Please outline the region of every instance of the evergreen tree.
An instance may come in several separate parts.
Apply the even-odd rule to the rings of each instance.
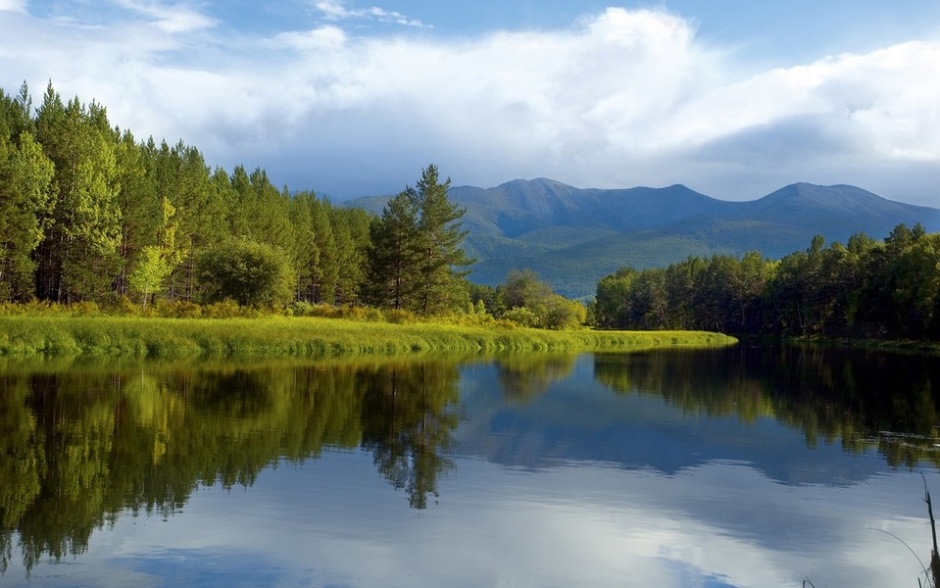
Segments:
[[[407,190],[389,200],[380,218],[373,221],[370,229],[371,243],[367,253],[368,259],[368,284],[367,301],[374,305],[394,309],[412,309],[416,308],[418,282],[420,278],[419,263],[421,252],[418,235],[418,210],[413,198]]]
[[[364,279],[366,252],[368,245],[368,217],[362,209],[334,208],[330,212],[336,246],[338,267],[342,268],[338,276],[334,302],[342,304],[354,304],[360,300],[360,290]]]
[[[311,289],[313,293],[313,302],[335,304],[337,286],[341,269],[339,262],[339,256],[330,212],[332,207],[327,200],[312,199],[311,204],[311,213],[315,243],[319,256],[318,263],[311,277]]]
[[[409,187],[390,200],[383,211],[382,217],[373,222],[371,230],[372,242],[368,255],[369,299],[373,304],[399,309],[403,308],[426,314],[437,314],[469,306],[469,292],[464,278],[468,272],[458,270],[472,263],[460,246],[467,233],[461,230],[460,219],[466,212],[449,201],[447,196],[450,180],[440,181],[437,167],[432,164],[422,171],[422,175],[415,188]]]
[[[41,146],[35,142],[29,132],[20,134],[18,146],[0,135],[0,301],[29,299],[32,295],[35,264],[30,256],[42,240],[46,228],[43,221],[51,217],[51,211],[55,201],[51,183],[54,173],[53,165],[42,152]]]
[[[291,261],[297,281],[295,289],[295,297],[297,301],[313,302],[315,277],[318,268],[320,255],[315,239],[313,224],[312,202],[316,197],[313,193],[305,191],[295,195],[290,203],[289,217],[293,227],[292,231],[296,242],[294,247]]]
[[[192,300],[199,294],[200,285],[197,274],[197,265],[199,257],[210,248],[222,242],[226,236],[224,195],[210,175],[210,171],[198,149],[179,143],[171,149],[164,143],[161,148],[160,157],[158,189],[161,196],[167,198],[176,212],[175,259],[180,260],[170,277],[170,293],[171,297]]]
[[[0,89],[0,137],[5,137],[14,142],[24,131],[35,135],[35,125],[31,115],[32,101],[27,85],[24,81],[17,96],[10,96]]]
[[[66,302],[87,299],[99,299],[110,292],[112,283],[119,270],[118,247],[120,240],[120,210],[118,200],[119,189],[114,134],[109,130],[105,110],[94,102],[87,108],[75,98],[65,106],[50,84],[37,116],[37,137],[45,153],[55,166],[54,184],[58,197],[52,213],[50,228],[36,253],[39,264],[37,279],[37,294],[44,299]]]
[[[157,246],[163,226],[163,213],[160,199],[157,194],[155,171],[155,148],[152,138],[147,144],[136,144],[131,132],[124,132],[116,146],[116,158],[120,188],[119,205],[121,211],[120,228],[120,241],[118,251],[120,258],[120,270],[114,285],[115,292],[120,295],[126,295],[128,291],[127,279],[141,261],[144,248]],[[153,257],[150,253],[145,257]]]
[[[461,245],[468,232],[461,229],[460,219],[467,212],[448,200],[447,192],[451,183],[449,177],[441,183],[437,167],[432,164],[423,170],[421,178],[417,183],[417,189],[406,192],[414,199],[420,214],[418,229],[421,254],[420,269],[420,280],[418,291],[420,311],[426,314],[434,314],[458,308],[465,308],[469,297],[463,278],[470,272],[459,270],[473,263],[466,255]]]

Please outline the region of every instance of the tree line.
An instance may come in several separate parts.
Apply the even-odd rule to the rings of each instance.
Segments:
[[[448,180],[440,181],[436,166],[426,167],[418,184],[392,199],[381,218],[360,209],[335,206],[312,192],[277,188],[260,167],[251,172],[239,164],[232,172],[209,166],[196,146],[136,139],[131,131],[112,127],[102,104],[63,100],[50,83],[37,109],[24,83],[17,96],[0,91],[0,302],[44,301],[67,304],[77,302],[110,303],[125,297],[145,307],[156,298],[208,304],[228,299],[243,305],[276,306],[296,302],[315,304],[369,304],[430,314],[468,305],[468,286],[460,269],[470,263],[460,246],[465,234],[459,227],[463,211],[447,201]]]
[[[675,328],[712,330],[726,333],[926,340],[940,340],[940,233],[928,234],[920,224],[912,228],[900,224],[881,241],[861,233],[851,237],[845,246],[837,241],[826,246],[822,236],[815,237],[809,247],[778,260],[767,260],[754,251],[739,257],[717,254],[709,258],[692,257],[664,268],[638,270],[626,267],[599,280],[594,311],[596,323],[603,328],[655,329]]]
[[[312,192],[276,188],[263,169],[210,167],[196,146],[136,139],[130,131],[113,127],[102,104],[63,100],[50,84],[36,109],[25,83],[15,96],[0,90],[0,302],[111,303],[130,301],[144,310],[155,301],[210,304],[231,300],[242,306],[364,305],[425,315],[472,313],[533,327],[564,328],[592,322],[602,328],[659,329],[700,329],[730,333],[940,339],[940,237],[901,225],[881,242],[861,234],[826,247],[820,236],[807,249],[773,262],[752,251],[740,258],[724,255],[688,259],[665,268],[638,270],[626,267],[600,280],[590,314],[578,302],[565,299],[531,271],[513,271],[499,287],[470,284],[467,269],[473,262],[463,251],[462,209],[447,199],[450,183],[433,164],[422,170],[419,182],[390,199],[380,217],[358,208],[337,207]]]

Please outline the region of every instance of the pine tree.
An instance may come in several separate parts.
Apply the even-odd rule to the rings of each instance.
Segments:
[[[431,164],[424,170],[415,190],[408,191],[421,215],[418,230],[421,255],[420,266],[420,281],[418,287],[419,310],[425,314],[435,314],[464,307],[469,299],[464,279],[468,272],[458,269],[474,263],[466,255],[461,245],[468,232],[461,229],[460,219],[467,212],[448,200],[447,193],[451,183],[450,179],[440,182],[437,166]]]
[[[120,271],[118,248],[120,241],[120,211],[118,197],[120,189],[115,155],[116,139],[108,124],[104,108],[94,103],[86,107],[75,98],[65,106],[50,84],[37,116],[37,137],[45,153],[55,166],[54,185],[58,195],[49,230],[36,253],[40,265],[37,280],[37,293],[41,298],[65,302],[88,299],[96,300],[109,293],[114,279]]]
[[[161,202],[157,195],[155,176],[155,163],[152,139],[148,144],[136,144],[131,132],[125,132],[117,145],[116,155],[119,181],[120,185],[119,206],[121,211],[119,255],[121,260],[120,271],[115,281],[114,288],[117,294],[125,296],[128,292],[128,277],[142,260],[153,255],[142,253],[144,248],[157,246],[163,218]]]
[[[35,142],[29,133],[25,132],[20,135],[18,146],[0,135],[0,300],[27,299],[32,296],[35,264],[31,258],[32,253],[42,240],[45,228],[41,220],[49,217],[55,200],[51,185],[54,172],[53,164],[45,157],[39,144]]]
[[[370,228],[371,244],[368,250],[368,283],[367,301],[377,306],[395,309],[412,309],[416,306],[418,281],[420,277],[419,262],[421,252],[418,234],[418,212],[413,195],[411,188],[390,199],[383,211],[381,218],[374,220]]]

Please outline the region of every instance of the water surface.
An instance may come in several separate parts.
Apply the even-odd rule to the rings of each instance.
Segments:
[[[916,586],[921,566],[902,540],[926,563],[931,544],[923,488],[940,489],[936,435],[938,357],[803,348],[741,348],[568,356],[529,354],[487,359],[186,365],[4,364],[0,367],[0,585],[89,586],[801,586],[805,577],[818,587],[857,585]]]

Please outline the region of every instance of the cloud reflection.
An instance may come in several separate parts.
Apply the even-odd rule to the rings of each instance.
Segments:
[[[113,532],[124,545],[118,564],[148,575],[154,583],[238,585],[240,578],[274,585],[383,586],[734,586],[739,587],[798,586],[806,576],[818,586],[874,585],[899,586],[916,582],[919,568],[907,549],[877,529],[890,530],[921,553],[930,548],[920,495],[920,478],[909,474],[901,483],[884,476],[848,489],[812,486],[783,488],[745,464],[715,462],[673,476],[583,464],[530,474],[476,460],[459,460],[460,486],[444,490],[440,506],[418,514],[390,501],[388,492],[375,483],[370,461],[365,454],[330,455],[301,469],[282,468],[265,472],[251,491],[227,493],[213,488],[197,494],[183,515],[152,526],[146,544],[134,535],[135,518],[120,519]],[[90,568],[100,564],[94,541],[82,564]],[[322,480],[346,480],[343,487],[323,489]],[[179,575],[197,557],[201,564],[186,575]],[[159,546],[179,543],[185,537],[184,546],[165,552]],[[330,491],[343,492],[335,502]]]

